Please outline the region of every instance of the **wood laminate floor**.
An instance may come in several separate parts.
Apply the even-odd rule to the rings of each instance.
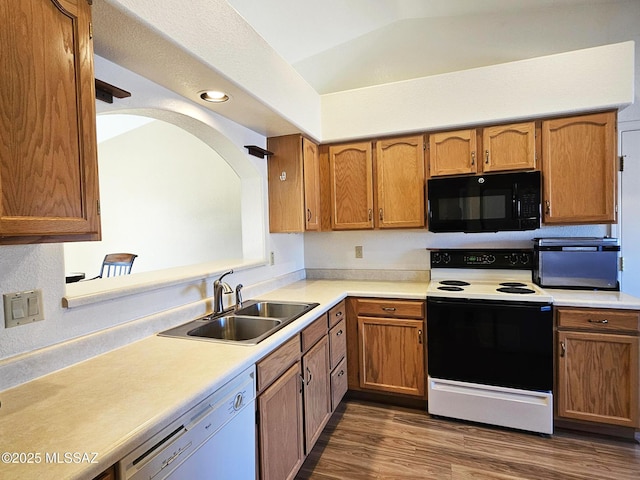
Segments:
[[[551,437],[442,419],[432,418],[425,412],[353,400],[341,404],[296,477],[297,480],[315,479],[320,480],[338,479],[359,480],[369,479],[508,480],[520,479],[535,480],[557,479],[578,480],[610,479],[615,480],[640,480],[640,444],[560,431]]]

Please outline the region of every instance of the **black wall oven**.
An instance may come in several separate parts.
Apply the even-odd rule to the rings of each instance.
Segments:
[[[528,172],[496,174],[480,176],[433,178],[428,180],[428,200],[429,230],[433,232],[485,232],[531,230],[540,228],[540,171]]]

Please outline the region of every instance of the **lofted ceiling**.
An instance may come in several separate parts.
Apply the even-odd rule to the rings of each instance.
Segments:
[[[291,66],[314,91],[319,95],[553,54],[640,38],[640,0],[322,0],[227,0],[229,4],[284,62]],[[232,95],[232,102],[207,107],[264,135],[288,134],[298,128],[254,92],[249,92],[222,71],[201,52],[195,53],[174,42],[171,35],[153,28],[145,22],[144,15],[135,15],[120,6],[127,0],[96,0],[93,7],[95,48],[97,54],[187,97],[213,78]],[[207,0],[194,0],[185,8],[181,2],[165,1],[144,2],[159,8],[198,12],[197,7],[206,9]],[[184,21],[185,13],[176,16],[177,27],[185,31],[196,28],[196,23],[210,22],[213,29],[219,17],[205,15],[192,25]],[[238,45],[239,56],[251,46]],[[206,31],[200,41],[205,45],[207,41]],[[231,28],[228,34],[232,40],[235,34]]]

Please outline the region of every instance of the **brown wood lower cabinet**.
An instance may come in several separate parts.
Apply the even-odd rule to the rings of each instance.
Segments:
[[[346,377],[345,346],[341,344],[346,336],[338,333],[345,322],[338,319],[344,318],[344,301],[308,326],[302,332],[286,342],[279,348],[257,363],[258,398],[257,403],[260,478],[264,480],[282,480],[294,478],[305,458],[313,447],[336,407],[346,392]],[[330,323],[333,327],[329,334]],[[332,360],[337,362],[334,368]]]
[[[425,352],[425,302],[418,300],[351,298],[349,302],[347,321],[347,361],[349,365],[349,389],[379,393],[409,396],[415,398],[424,398],[426,393]]]
[[[272,385],[258,397],[259,432],[260,446],[260,479],[281,480],[294,478],[304,460],[303,437],[303,408],[300,381],[300,362],[296,362]]]
[[[329,419],[331,415],[331,399],[329,369],[329,343],[325,334],[320,341],[304,355],[302,364],[303,368],[304,387],[303,391],[305,428],[305,439],[306,453],[310,452]]]
[[[628,310],[558,308],[556,312],[558,325],[558,362],[557,415],[561,418],[634,428],[640,428],[639,381],[639,340],[638,333],[640,312]]]

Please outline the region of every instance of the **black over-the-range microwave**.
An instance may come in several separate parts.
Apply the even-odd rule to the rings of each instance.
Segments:
[[[433,232],[485,232],[531,230],[540,228],[540,197],[541,179],[539,171],[527,172],[491,174],[480,176],[452,177],[432,178],[427,181],[428,201],[429,230]]]

